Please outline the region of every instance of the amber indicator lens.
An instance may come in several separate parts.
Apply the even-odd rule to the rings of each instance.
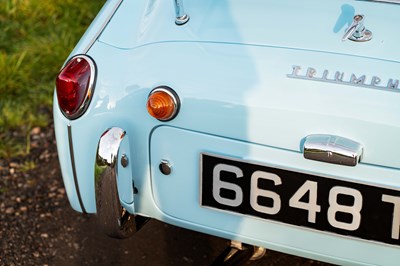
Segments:
[[[150,115],[155,118],[162,121],[167,121],[172,119],[176,116],[178,109],[179,102],[175,92],[172,91],[172,89],[163,87],[164,88],[157,88],[153,90],[150,94],[148,98],[147,105],[147,109]]]

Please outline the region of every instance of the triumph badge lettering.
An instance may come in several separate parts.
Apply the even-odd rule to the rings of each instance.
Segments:
[[[319,74],[315,68],[309,67],[302,73],[300,66],[294,65],[293,68],[292,73],[287,75],[288,78],[301,79],[332,83],[347,85],[363,87],[369,88],[389,91],[396,92],[400,92],[399,84],[399,80],[391,78],[387,80],[386,86],[380,85],[382,81],[380,77],[374,76],[368,80],[366,75],[357,75],[353,73],[346,79],[345,78],[346,76],[344,72],[338,71],[331,75],[329,75],[329,71],[325,70]]]

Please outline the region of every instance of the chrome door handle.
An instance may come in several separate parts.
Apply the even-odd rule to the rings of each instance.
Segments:
[[[304,158],[328,163],[350,166],[356,166],[358,162],[360,162],[363,152],[363,148],[361,144],[352,140],[342,137],[331,135],[317,134],[315,135],[310,135],[306,137],[304,143],[303,152]]]

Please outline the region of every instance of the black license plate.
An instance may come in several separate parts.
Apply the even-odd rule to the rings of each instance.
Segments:
[[[223,210],[261,218],[338,234],[376,241],[394,245],[400,245],[400,191],[302,173],[279,169],[230,158],[223,158],[206,154],[201,154],[201,205]]]

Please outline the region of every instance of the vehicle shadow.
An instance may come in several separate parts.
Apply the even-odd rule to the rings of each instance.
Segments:
[[[97,227],[94,215],[82,215],[75,212],[69,208],[64,214],[65,220],[71,222],[68,226],[70,232],[59,232],[65,235],[67,241],[62,241],[55,248],[57,251],[53,259],[50,261],[51,265],[118,265],[125,266],[134,265],[138,266],[153,265],[194,265],[205,266],[210,265],[225,248],[228,241],[224,239],[200,233],[170,225],[154,220],[149,221],[146,226],[131,238],[122,240],[110,238],[102,233]],[[255,261],[250,261],[244,264],[246,265],[330,265],[324,263],[273,251],[268,250],[266,255],[262,259]]]

